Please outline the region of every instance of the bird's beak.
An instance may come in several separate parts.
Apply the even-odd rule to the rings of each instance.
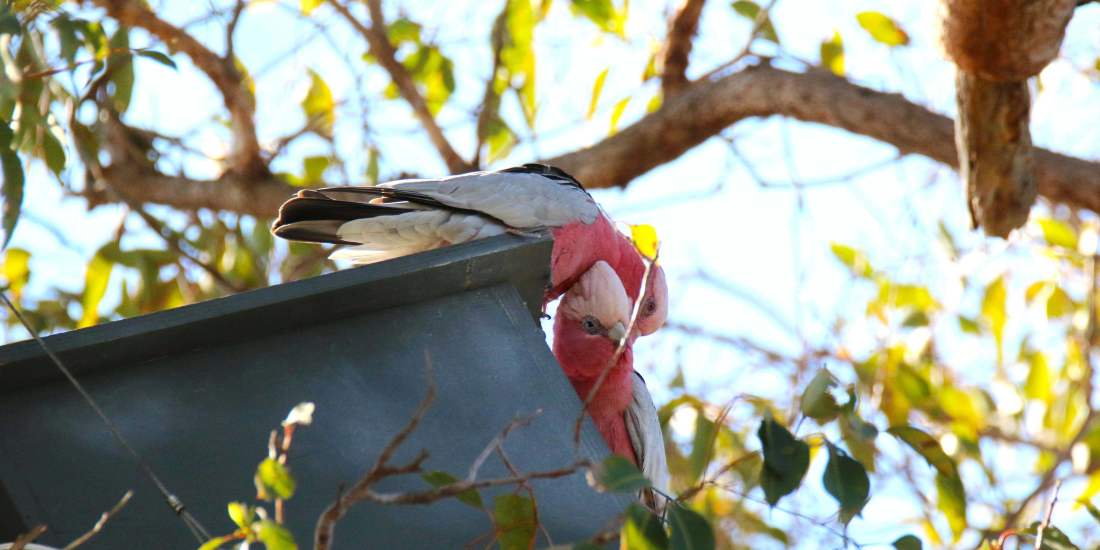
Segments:
[[[608,330],[607,337],[616,343],[621,342],[626,335],[626,328],[622,322],[616,322],[616,324]]]

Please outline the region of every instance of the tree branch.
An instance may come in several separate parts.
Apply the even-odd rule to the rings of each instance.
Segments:
[[[690,83],[686,76],[689,59],[701,12],[706,0],[684,0],[670,20],[664,51],[662,53],[662,92],[665,99],[672,97],[687,87]]]
[[[233,148],[230,154],[230,166],[232,171],[244,176],[259,177],[267,174],[267,168],[261,157],[254,120],[255,100],[243,77],[234,65],[232,59],[225,59],[216,54],[185,31],[161,19],[142,2],[134,0],[94,0],[96,4],[105,9],[109,15],[123,25],[142,28],[155,36],[173,51],[180,51],[189,56],[196,66],[206,74],[221,93],[232,123]]]
[[[746,118],[779,115],[840,128],[893,145],[903,154],[919,154],[957,168],[952,120],[908,101],[900,95],[875,91],[823,72],[798,73],[758,64],[712,82],[700,83],[664,104],[662,108],[597,144],[542,161],[566,170],[590,188],[621,187],[655,167],[670,161],[727,127]],[[1041,195],[1052,201],[1100,212],[1100,162],[1087,161],[1035,148],[1035,175]]]
[[[337,0],[332,0],[331,4],[364,38],[368,43],[370,52],[390,75],[401,96],[410,106],[452,174],[470,171],[476,168],[461,157],[450,144],[428,107],[426,102],[417,89],[412,77],[407,70],[396,58],[396,52],[388,37],[380,0],[366,0],[371,19],[371,26],[367,27],[354,16],[346,5]]]

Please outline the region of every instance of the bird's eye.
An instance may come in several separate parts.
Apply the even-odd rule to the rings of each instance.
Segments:
[[[594,335],[599,333],[603,328],[599,321],[589,314],[583,318],[581,322],[582,327],[586,333]]]
[[[655,298],[649,298],[643,306],[642,313],[646,316],[651,316],[656,312],[657,308],[657,304]]]

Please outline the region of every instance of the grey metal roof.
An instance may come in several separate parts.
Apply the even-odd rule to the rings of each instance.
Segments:
[[[204,525],[219,534],[233,531],[224,509],[229,500],[253,501],[253,469],[266,454],[267,435],[300,400],[318,404],[313,425],[297,432],[289,461],[300,488],[287,505],[288,522],[302,547],[309,547],[316,518],[343,485],[353,484],[406,421],[425,393],[424,351],[432,356],[438,397],[419,428],[394,459],[407,461],[423,448],[431,453],[425,469],[445,470],[462,477],[478,453],[516,414],[544,410],[530,426],[514,432],[505,444],[511,459],[524,471],[558,468],[575,460],[570,431],[580,403],[551,354],[535,319],[547,279],[551,241],[501,236],[50,337],[45,340],[77,374],[130,441]],[[62,545],[83,532],[130,487],[136,491],[133,501],[86,548],[193,548],[197,545],[138,468],[32,341],[0,346],[0,542],[39,522],[50,525],[42,543]],[[464,545],[491,529],[485,514],[451,499],[428,506],[358,505],[336,528],[336,548],[446,548]],[[583,539],[603,528],[627,500],[594,493],[579,475],[535,483],[540,519],[558,543]],[[579,453],[596,460],[608,452],[597,432],[586,423]],[[427,485],[416,476],[382,481],[378,490],[422,489]],[[483,467],[483,477],[504,476],[507,470],[494,458]]]

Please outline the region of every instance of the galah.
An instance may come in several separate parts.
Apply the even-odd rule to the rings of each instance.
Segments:
[[[553,351],[561,367],[582,401],[586,399],[603,371],[611,368],[589,403],[587,410],[612,452],[627,458],[637,465],[659,491],[667,493],[669,478],[664,442],[655,406],[642,377],[633,370],[633,336],[626,334],[633,305],[629,299],[618,275],[607,262],[597,260],[564,295],[558,307],[554,322]],[[651,494],[650,504],[659,509],[664,500]],[[615,352],[625,337],[624,349],[616,360]]]
[[[303,190],[282,205],[272,230],[276,236],[292,240],[350,245],[331,254],[333,258],[344,258],[355,264],[364,264],[501,234],[549,232],[555,240],[551,256],[551,277],[543,302],[552,301],[568,289],[598,260],[611,265],[631,299],[637,299],[646,265],[631,241],[616,229],[614,224],[577,180],[558,168],[533,163],[497,171],[476,172],[435,179],[398,180],[369,187],[353,186]],[[653,266],[635,328],[640,335],[651,334],[664,324],[667,313],[667,289],[662,268]]]

